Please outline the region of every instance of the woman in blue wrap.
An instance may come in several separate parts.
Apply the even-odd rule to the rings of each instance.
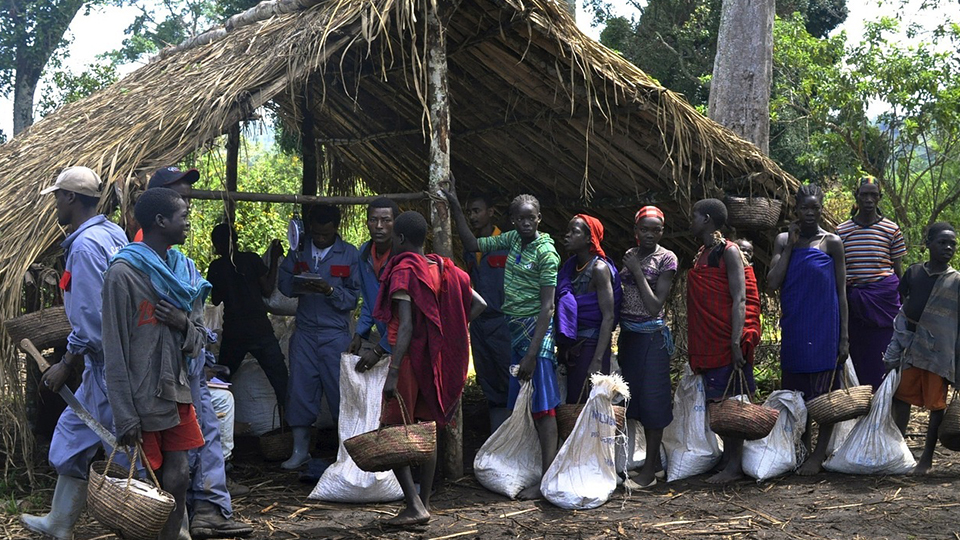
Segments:
[[[833,376],[848,354],[846,275],[843,243],[838,236],[827,232],[818,225],[822,211],[823,191],[815,184],[805,184],[799,189],[796,198],[797,221],[791,224],[788,231],[777,236],[770,270],[767,277],[769,292],[781,290],[781,357],[782,389],[801,391],[807,402],[839,386],[839,380]],[[820,472],[833,424],[820,426],[816,448],[797,473],[804,475]],[[802,439],[810,452],[810,418]]]

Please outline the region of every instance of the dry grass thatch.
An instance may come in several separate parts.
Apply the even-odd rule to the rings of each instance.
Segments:
[[[260,106],[270,104],[290,129],[298,129],[309,110],[326,183],[348,190],[358,176],[379,192],[419,191],[425,188],[429,123],[426,104],[424,20],[425,0],[279,0],[256,8],[260,16],[242,16],[192,44],[166,52],[112,86],[48,116],[0,148],[0,172],[4,201],[0,207],[0,312],[7,318],[19,312],[21,278],[29,265],[63,236],[55,221],[53,198],[38,195],[62,167],[79,164],[95,167],[111,185],[177,161],[217,137]],[[621,250],[632,240],[632,212],[642,203],[657,203],[668,214],[666,244],[688,255],[696,246],[682,235],[691,200],[732,191],[762,193],[785,199],[798,183],[752,145],[699,114],[678,95],[666,89],[624,59],[581,33],[561,6],[550,0],[474,0],[440,2],[446,25],[450,93],[452,165],[462,192],[493,192],[504,201],[523,191],[537,194],[544,206],[544,231],[563,231],[569,216],[586,208],[606,222],[610,247]]]

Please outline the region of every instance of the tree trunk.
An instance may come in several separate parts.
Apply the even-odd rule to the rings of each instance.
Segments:
[[[15,78],[13,112],[13,135],[15,136],[33,124],[33,108],[35,92],[42,72],[42,66],[31,65],[29,61],[25,59],[18,62],[18,67]]]
[[[754,144],[766,154],[769,150],[769,106],[772,75],[773,31],[775,0],[723,0],[716,55],[710,89],[708,109],[708,116]]]
[[[430,134],[428,191],[432,196],[442,187],[447,187],[450,172],[450,117],[448,91],[446,37],[439,11],[441,0],[427,0],[427,85],[430,120]],[[458,402],[456,414],[441,434],[443,455],[439,456],[444,475],[448,479],[457,479],[463,476],[463,458],[462,411]],[[433,235],[433,251],[446,257],[452,257],[451,229],[449,209],[445,200],[438,197],[430,200],[430,219]]]

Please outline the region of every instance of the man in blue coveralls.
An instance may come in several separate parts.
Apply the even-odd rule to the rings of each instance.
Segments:
[[[507,250],[485,253],[465,253],[464,258],[473,287],[487,303],[487,309],[470,324],[470,331],[472,355],[477,377],[488,403],[491,434],[509,417],[510,412],[507,408],[507,398],[511,357],[511,339],[501,307],[504,297],[503,281]],[[469,199],[465,211],[466,217],[476,237],[498,236],[501,232],[494,222],[495,208],[492,196],[478,195]]]
[[[63,386],[74,371],[82,369],[82,382],[75,395],[92,416],[109,429],[113,429],[113,415],[109,405],[105,386],[101,315],[103,276],[113,255],[128,242],[122,229],[97,212],[101,180],[93,170],[85,167],[70,167],[61,172],[54,185],[43,190],[41,194],[53,193],[55,197],[58,223],[71,232],[61,245],[65,251],[66,265],[60,284],[63,294],[66,313],[72,329],[68,337],[67,351],[61,360],[46,371],[41,383],[56,393]],[[22,518],[23,525],[29,530],[58,539],[69,539],[73,537],[72,529],[86,503],[88,469],[100,444],[108,453],[112,450],[68,407],[59,418],[50,447],[49,460],[58,475],[50,512],[42,517],[24,514]]]
[[[338,418],[340,401],[339,382],[340,354],[347,349],[351,339],[349,326],[360,292],[359,252],[356,247],[344,241],[338,233],[341,215],[337,207],[321,204],[309,208],[306,225],[310,239],[300,251],[291,250],[280,266],[278,288],[286,296],[299,298],[295,330],[290,338],[289,352],[290,370],[286,419],[294,435],[294,449],[291,457],[280,466],[285,469],[296,469],[309,461],[310,429],[319,415],[321,398],[325,396],[335,423]]]
[[[391,352],[385,324],[374,319],[372,314],[380,288],[380,278],[382,270],[386,266],[393,254],[393,222],[400,213],[398,205],[390,199],[380,197],[371,202],[367,209],[367,227],[370,234],[370,240],[361,245],[359,266],[362,300],[361,313],[348,352],[352,354],[360,354],[366,359],[374,362],[383,356]],[[380,339],[374,347],[361,352],[363,341],[370,339],[370,332],[375,325]]]
[[[213,407],[211,395],[207,386],[204,368],[211,361],[205,352],[200,361],[192,361],[189,380],[198,422],[204,438],[204,446],[190,451],[188,456],[191,478],[187,498],[190,509],[189,532],[195,539],[243,536],[253,533],[250,526],[232,519],[232,497],[228,487],[220,434],[219,420]],[[189,192],[192,185],[199,180],[200,174],[195,168],[184,171],[172,166],[162,168],[154,172],[148,184],[148,189],[164,187],[174,190],[189,204]],[[196,267],[191,272],[196,273]]]

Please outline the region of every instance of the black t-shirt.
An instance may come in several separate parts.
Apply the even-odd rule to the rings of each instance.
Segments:
[[[922,264],[917,263],[909,267],[902,277],[898,289],[905,301],[903,305],[903,311],[908,319],[907,329],[914,332],[916,328],[915,322],[919,322],[930,295],[938,278],[941,274],[929,274]]]
[[[248,252],[235,252],[233,256],[233,264],[228,257],[222,257],[211,262],[206,279],[213,285],[212,300],[215,306],[224,303],[224,331],[240,332],[257,336],[273,332],[261,294],[259,279],[270,270],[258,255]]]

